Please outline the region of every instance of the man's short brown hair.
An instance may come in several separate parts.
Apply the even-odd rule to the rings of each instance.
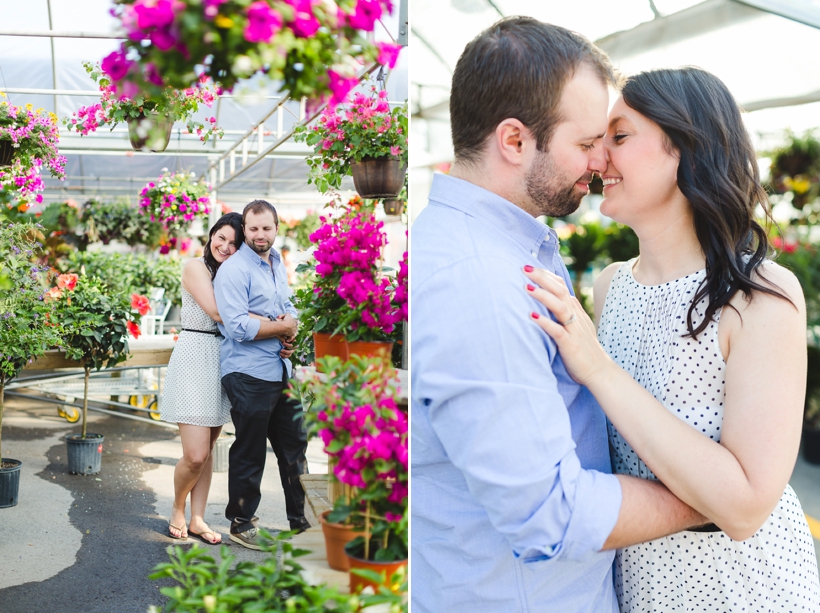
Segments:
[[[279,226],[279,220],[277,212],[273,205],[264,200],[259,199],[251,202],[243,208],[242,219],[242,223],[244,227],[248,212],[253,212],[256,216],[267,211],[272,213],[274,219],[275,225]]]
[[[450,101],[451,130],[456,161],[474,163],[481,158],[487,139],[502,121],[509,118],[517,118],[534,134],[538,151],[546,151],[552,133],[561,120],[558,109],[564,87],[581,64],[587,64],[598,74],[603,82],[617,87],[619,80],[607,56],[586,38],[572,31],[528,17],[509,17],[498,22],[480,34],[468,44],[458,61],[453,76]]]

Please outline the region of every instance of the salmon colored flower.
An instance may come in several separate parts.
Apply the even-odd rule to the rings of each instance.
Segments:
[[[44,294],[44,300],[47,302],[52,300],[56,300],[62,297],[62,291],[60,288],[54,287]]]
[[[129,333],[136,339],[138,339],[141,333],[141,331],[139,327],[136,323],[132,321],[128,321],[127,326]]]
[[[131,297],[131,307],[139,312],[141,316],[147,315],[150,310],[150,304],[148,298],[144,296],[134,293]]]
[[[59,275],[57,279],[57,284],[58,288],[65,289],[70,290],[68,291],[74,290],[78,281],[78,275],[71,273]]]

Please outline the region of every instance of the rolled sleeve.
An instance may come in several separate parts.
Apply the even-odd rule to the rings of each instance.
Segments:
[[[250,280],[245,272],[238,268],[228,269],[223,264],[214,281],[214,292],[218,311],[222,320],[222,325],[227,335],[234,340],[240,342],[254,340],[258,333],[262,322],[249,316],[249,298]]]
[[[527,277],[510,276],[511,264],[490,258],[474,258],[427,282],[448,284],[431,290],[429,295],[443,299],[419,301],[414,307],[414,319],[441,322],[438,326],[414,330],[413,348],[420,347],[424,366],[419,392],[427,405],[430,424],[454,466],[462,472],[470,492],[486,511],[492,525],[506,537],[516,555],[529,562],[556,559],[585,560],[599,551],[616,522],[621,500],[621,487],[614,476],[583,468],[576,453],[568,410],[551,366],[557,352],[554,343],[529,320],[528,314],[536,306],[522,289]],[[469,308],[445,298],[454,295],[475,297]],[[502,286],[489,284],[488,279],[508,279]]]

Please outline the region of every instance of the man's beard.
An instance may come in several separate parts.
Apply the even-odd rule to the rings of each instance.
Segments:
[[[264,253],[270,250],[273,246],[273,242],[266,241],[265,247],[261,247],[257,245],[252,241],[246,241],[246,244],[254,251],[259,254]]]
[[[559,174],[551,156],[546,152],[539,152],[526,178],[526,184],[527,192],[535,209],[541,214],[553,217],[561,217],[575,212],[580,205],[581,199],[587,194],[577,188],[575,184],[578,181],[589,183],[592,179],[592,173],[587,173],[581,178],[572,181],[568,186]]]

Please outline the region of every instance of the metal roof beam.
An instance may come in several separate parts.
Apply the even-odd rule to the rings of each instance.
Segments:
[[[95,39],[112,39],[123,40],[127,37],[121,34],[106,32],[61,31],[46,30],[26,31],[0,30],[0,36],[42,37],[43,38],[72,38]]]
[[[820,6],[815,2],[807,2],[804,0],[733,0],[740,3],[748,5],[761,10],[816,28],[820,28]]]

